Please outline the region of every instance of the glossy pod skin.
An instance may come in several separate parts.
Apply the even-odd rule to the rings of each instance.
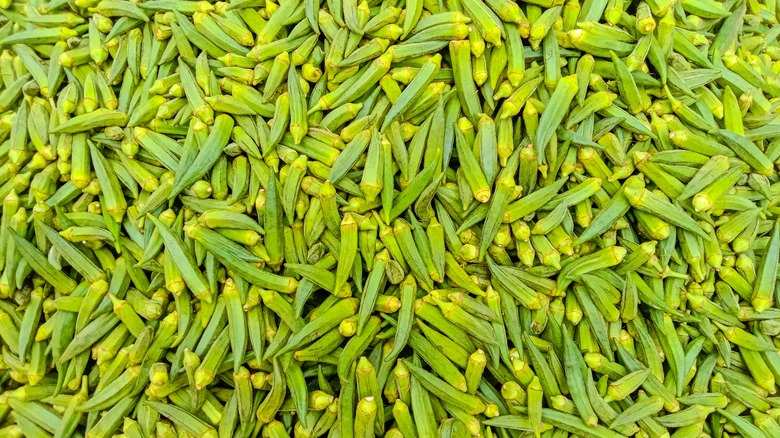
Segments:
[[[776,437],[780,433],[778,263],[780,259],[780,121],[780,4],[775,0],[535,0],[385,1],[326,0],[135,1],[116,0],[0,0],[0,437],[408,437]]]

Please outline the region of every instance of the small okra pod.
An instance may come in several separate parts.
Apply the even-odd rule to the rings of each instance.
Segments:
[[[470,356],[466,366],[465,375],[467,383],[467,393],[472,394],[476,394],[477,387],[482,375],[482,373],[487,364],[487,358],[483,350],[478,350]]]
[[[464,112],[469,119],[475,122],[480,111],[480,106],[477,97],[477,92],[475,83],[471,75],[472,71],[470,53],[470,43],[467,41],[450,41],[449,47],[453,65],[453,71],[457,92]]]
[[[540,436],[543,427],[542,418],[543,389],[539,381],[538,377],[534,376],[528,385],[527,390],[527,405],[529,421],[535,435]]]
[[[658,412],[663,409],[663,401],[660,397],[652,396],[638,402],[627,408],[617,416],[610,426],[612,428],[623,426],[646,418]]]

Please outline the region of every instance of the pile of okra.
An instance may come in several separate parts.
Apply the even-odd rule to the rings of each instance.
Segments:
[[[0,0],[0,437],[120,438],[469,438],[780,438],[780,174],[780,0]]]

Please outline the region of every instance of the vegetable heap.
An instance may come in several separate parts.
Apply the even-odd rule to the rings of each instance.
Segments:
[[[780,294],[777,283],[780,248],[780,119],[780,0],[529,0],[283,0],[190,1],[186,0],[0,0],[0,437],[329,437],[672,438],[780,437]]]

